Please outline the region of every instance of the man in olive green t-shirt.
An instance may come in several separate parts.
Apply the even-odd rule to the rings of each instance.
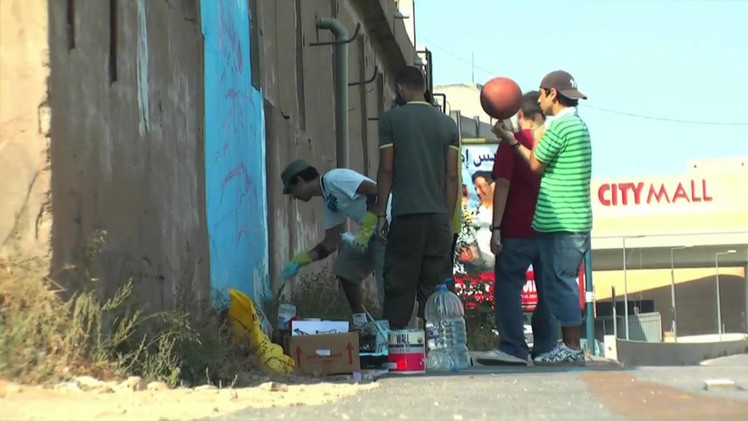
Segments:
[[[425,84],[423,75],[418,68],[408,66],[398,74],[395,81],[398,95],[405,104],[381,114],[379,121],[380,158],[377,181],[379,198],[378,232],[387,238],[384,267],[384,283],[385,295],[383,312],[392,329],[402,329],[407,325],[412,313],[415,296],[419,305],[418,316],[423,318],[425,303],[438,284],[452,279],[452,267],[453,219],[457,201],[459,153],[459,134],[455,122],[424,100]],[[392,193],[392,221],[389,227],[386,218],[387,198]]]

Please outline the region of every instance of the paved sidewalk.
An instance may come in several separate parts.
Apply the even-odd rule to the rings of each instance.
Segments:
[[[689,420],[694,419],[748,419],[748,390],[708,391],[703,390],[704,380],[715,378],[731,378],[739,386],[748,388],[748,355],[743,359],[736,359],[726,366],[711,366],[626,369],[619,367],[552,368],[546,367],[475,367],[457,374],[388,377],[378,380],[381,387],[331,404],[315,406],[245,410],[220,419],[409,419],[422,418],[439,420],[522,419],[659,419]]]

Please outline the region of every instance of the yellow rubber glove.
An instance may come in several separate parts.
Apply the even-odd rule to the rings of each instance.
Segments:
[[[302,252],[298,254],[293,258],[292,262],[297,263],[301,266],[304,266],[309,264],[313,262],[313,259],[311,255],[307,252]]]
[[[284,280],[296,275],[300,268],[313,262],[312,256],[307,252],[301,252],[294,257],[284,268],[282,272],[282,277]]]
[[[377,226],[378,220],[377,215],[371,212],[366,212],[363,218],[362,224],[357,234],[353,245],[363,251],[365,251],[368,247],[369,242],[372,235]]]

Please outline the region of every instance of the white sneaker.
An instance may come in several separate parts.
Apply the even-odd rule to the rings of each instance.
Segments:
[[[528,361],[514,356],[500,350],[493,350],[482,354],[482,355],[477,358],[477,362],[483,365],[491,366],[496,365],[522,365],[526,366],[528,363]]]
[[[570,348],[562,342],[551,350],[534,358],[534,365],[572,365],[581,366],[585,365],[585,356],[583,350],[574,350]]]

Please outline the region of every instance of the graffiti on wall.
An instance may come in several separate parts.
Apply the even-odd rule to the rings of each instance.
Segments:
[[[255,301],[262,299],[269,290],[268,268],[268,249],[264,120],[262,94],[251,85],[249,13],[247,0],[217,0],[201,3],[202,25],[205,53],[205,127],[206,209],[210,248],[211,286],[223,298],[228,288],[235,288],[250,295]]]

